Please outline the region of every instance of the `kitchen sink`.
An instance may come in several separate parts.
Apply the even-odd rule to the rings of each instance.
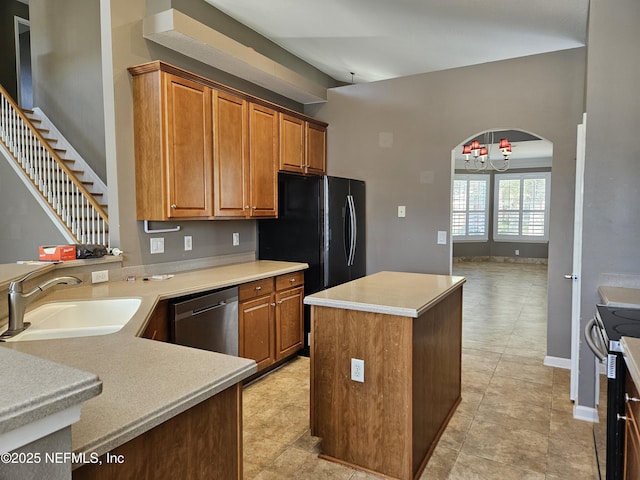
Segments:
[[[137,311],[141,303],[141,298],[116,298],[112,299],[96,299],[73,301],[65,301],[46,303],[24,314],[24,321],[31,324],[29,328],[13,337],[4,339],[8,342],[38,340],[104,335],[117,332],[130,320]]]

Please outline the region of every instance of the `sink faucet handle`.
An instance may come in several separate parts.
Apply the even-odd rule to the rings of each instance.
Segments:
[[[35,270],[28,273],[19,279],[14,281],[11,281],[9,285],[9,292],[23,293],[23,283],[31,277],[38,273],[43,273],[39,270]]]

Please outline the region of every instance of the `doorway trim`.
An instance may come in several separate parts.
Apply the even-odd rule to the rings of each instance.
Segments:
[[[23,106],[22,89],[21,55],[20,44],[20,33],[26,26],[26,30],[30,30],[30,21],[18,16],[14,16],[14,38],[16,61],[16,90],[17,96],[16,101],[21,107]]]

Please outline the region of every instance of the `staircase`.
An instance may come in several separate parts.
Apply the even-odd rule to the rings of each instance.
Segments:
[[[22,111],[0,84],[0,147],[15,164],[14,166],[29,182],[40,195],[62,228],[76,244],[100,244],[109,247],[109,240],[106,187],[55,128],[42,112],[37,109],[30,111]]]

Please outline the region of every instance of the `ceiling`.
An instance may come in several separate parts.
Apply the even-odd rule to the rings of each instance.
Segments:
[[[585,45],[589,0],[322,0],[242,0],[204,0],[337,80],[348,83],[368,82],[579,47]]]

